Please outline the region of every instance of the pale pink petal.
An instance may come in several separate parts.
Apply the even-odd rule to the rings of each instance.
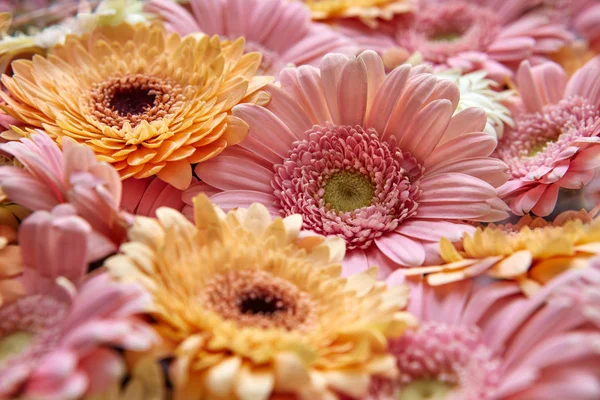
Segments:
[[[365,64],[360,58],[352,57],[345,65],[342,71],[338,88],[338,101],[340,120],[342,124],[351,126],[358,125],[362,125],[365,115],[367,107],[368,95],[367,69]]]
[[[415,266],[422,265],[425,258],[425,252],[420,242],[411,239],[399,233],[392,232],[374,240],[377,246],[385,255],[398,264],[405,266]]]
[[[214,195],[209,199],[225,211],[237,208],[248,208],[253,203],[259,203],[265,206],[269,211],[272,216],[279,216],[279,212],[275,205],[276,198],[271,194],[264,193],[245,190],[228,190]]]
[[[342,275],[346,277],[354,275],[366,271],[370,266],[367,257],[364,251],[360,249],[352,249],[354,250],[347,251],[342,262]]]

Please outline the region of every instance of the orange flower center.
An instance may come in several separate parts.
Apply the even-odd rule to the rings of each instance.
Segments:
[[[235,321],[241,326],[256,327],[265,329],[274,328],[281,328],[289,331],[294,330],[305,331],[316,322],[315,305],[307,293],[303,292],[290,282],[264,271],[252,270],[242,270],[230,272],[213,277],[203,289],[200,299],[204,306],[219,314],[226,319]]]
[[[121,130],[127,121],[133,128],[143,121],[151,122],[164,117],[172,112],[174,107],[182,101],[182,88],[178,85],[163,79],[136,74],[113,78],[94,85],[91,91],[90,106],[92,115],[100,122]]]

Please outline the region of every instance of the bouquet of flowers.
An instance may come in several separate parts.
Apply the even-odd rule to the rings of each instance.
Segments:
[[[589,0],[0,0],[0,400],[600,400],[600,216],[600,54],[600,1]]]

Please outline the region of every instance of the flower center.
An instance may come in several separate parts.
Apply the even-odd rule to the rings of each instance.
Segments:
[[[0,362],[20,353],[31,343],[34,337],[34,334],[24,331],[17,331],[0,338]]]
[[[402,385],[400,400],[432,399],[440,400],[451,396],[456,399],[473,400],[487,400],[500,382],[500,362],[483,342],[480,330],[474,326],[450,325],[429,321],[422,324],[418,331],[405,333],[401,338],[391,342],[391,350],[396,355],[398,367],[401,372],[400,381]]]
[[[60,336],[60,323],[63,319],[67,311],[67,305],[51,297],[40,295],[33,295],[23,297],[12,303],[0,308],[0,374],[4,368],[10,369],[20,366],[24,363],[28,363],[42,356],[55,347]]]
[[[295,142],[283,163],[274,167],[275,172],[272,184],[281,215],[302,214],[305,229],[326,235],[337,235],[345,239],[348,248],[367,248],[378,237],[397,228],[400,223],[416,215],[420,193],[419,184],[424,168],[408,153],[398,149],[393,138],[384,142],[373,129],[365,130],[361,127],[328,125],[314,127],[305,133],[305,139]]]
[[[200,296],[200,300],[205,307],[219,314],[226,319],[236,321],[240,326],[257,327],[265,329],[276,328],[305,331],[316,321],[315,305],[308,294],[298,289],[295,285],[288,281],[264,271],[256,270],[239,270],[215,276],[204,287]]]
[[[372,204],[375,188],[370,179],[362,174],[348,171],[341,171],[334,174],[328,178],[323,188],[324,192],[323,198],[327,206],[341,212],[349,212]]]
[[[426,60],[438,63],[443,63],[450,57],[462,52],[473,51],[484,51],[495,39],[500,27],[498,19],[490,9],[462,1],[447,1],[433,6],[427,6],[416,15],[413,23],[401,27],[397,34],[397,39],[400,45],[410,51],[419,51]]]
[[[516,128],[508,130],[499,141],[497,148],[497,154],[509,167],[513,178],[529,177],[529,179],[539,179],[537,172],[539,168],[550,165],[559,159],[564,150],[573,145],[574,141],[578,139],[595,136],[597,130],[595,126],[600,119],[600,112],[584,98],[572,96],[566,99],[561,100],[558,104],[546,105],[540,113],[528,113],[519,115],[515,118]]]
[[[92,115],[100,122],[121,130],[126,122],[133,128],[143,121],[151,122],[164,117],[172,112],[174,107],[182,101],[182,88],[178,85],[156,77],[149,77],[140,74],[111,78],[101,83],[93,85],[90,97],[90,106]]]
[[[420,380],[416,380],[402,387],[398,399],[401,400],[442,400],[446,399],[453,389],[453,385],[446,382],[430,379],[422,379]]]
[[[450,31],[446,32],[442,32],[436,33],[431,36],[430,35],[430,40],[437,42],[454,42],[461,39],[462,35],[462,33],[454,31]]]

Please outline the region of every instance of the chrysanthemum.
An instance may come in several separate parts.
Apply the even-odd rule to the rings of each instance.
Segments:
[[[464,72],[483,70],[488,71],[488,76],[503,83],[506,77],[510,77],[523,59],[538,60],[559,49],[574,37],[563,24],[552,22],[550,18],[540,13],[525,13],[531,6],[531,1],[515,0],[500,1],[494,0],[421,0],[420,5],[413,18],[400,18],[382,27],[381,35],[388,36],[389,40],[379,40],[372,48],[384,53],[392,49],[390,44],[403,48],[410,53],[418,51],[426,62],[441,66],[460,69]],[[351,23],[345,31],[358,42],[369,41],[370,30]]]
[[[140,282],[150,291],[154,299],[153,316],[156,322],[155,328],[172,347],[170,376],[180,397],[188,400],[226,398],[261,400],[269,398],[271,393],[293,393],[302,398],[332,398],[338,392],[359,399],[366,393],[372,376],[394,376],[396,371],[386,351],[387,338],[400,335],[413,320],[410,315],[400,312],[408,293],[401,287],[390,290],[375,279],[376,269],[349,279],[340,277],[340,262],[344,255],[344,244],[339,238],[328,238],[300,231],[302,220],[298,215],[273,220],[264,206],[255,203],[248,209],[238,209],[227,214],[212,205],[204,195],[195,198],[195,227],[182,214],[164,207],[157,211],[158,220],[138,216],[130,232],[131,241],[121,247],[122,254],[108,259],[106,264],[111,273],[126,281]]]
[[[510,127],[514,127],[514,122],[510,110],[502,103],[513,95],[513,92],[509,90],[501,91],[497,90],[498,85],[495,81],[486,78],[487,71],[483,70],[465,74],[461,74],[456,71],[447,70],[435,72],[437,76],[443,78],[448,79],[456,83],[460,91],[460,99],[456,109],[455,114],[472,107],[477,107],[482,109],[486,112],[487,120],[484,131],[492,136],[500,138],[503,134],[505,125]]]
[[[515,128],[507,130],[498,144],[496,155],[508,164],[512,178],[499,189],[501,196],[509,201],[512,211],[519,215],[530,212],[544,217],[553,211],[557,198],[559,188],[580,189],[592,179],[595,170],[600,164],[597,157],[600,153],[600,81],[597,76],[600,65],[600,56],[590,61],[570,79],[556,63],[545,63],[532,68],[526,61],[520,66],[516,81],[520,96],[520,108],[515,113]]]
[[[153,0],[147,7],[148,11],[155,12],[165,20],[169,28],[183,36],[194,33],[201,32],[234,40],[241,36],[245,38],[246,50],[259,52],[262,56],[260,72],[271,75],[277,75],[281,69],[288,65],[317,64],[325,54],[332,52],[345,53],[349,55],[356,53],[356,48],[353,42],[340,33],[323,24],[311,22],[310,12],[300,3],[281,0],[190,0],[192,14],[171,0]]]
[[[17,279],[22,271],[22,265],[21,250],[17,243],[17,233],[15,229],[9,226],[0,224],[0,307],[6,302],[10,301],[22,294],[22,286]]]
[[[324,235],[335,235],[344,239],[350,252],[344,261],[347,273],[365,270],[369,264],[414,266],[422,264],[426,258],[437,252],[437,241],[445,235],[458,240],[464,231],[474,229],[462,221],[496,221],[507,217],[506,207],[497,196],[495,188],[506,180],[505,164],[488,157],[497,141],[481,131],[487,119],[481,109],[471,108],[452,116],[459,101],[459,91],[455,84],[432,74],[424,67],[402,66],[386,76],[381,58],[370,50],[352,58],[335,54],[324,57],[320,70],[310,66],[284,70],[281,75],[281,88],[271,86],[269,90],[273,98],[268,108],[246,105],[235,107],[234,114],[250,125],[250,136],[236,148],[228,149],[218,158],[200,165],[194,170],[202,182],[190,188],[187,193],[205,192],[211,195],[211,200],[226,209],[250,205],[253,201],[265,204],[272,215],[302,214],[305,228]]]
[[[125,372],[119,353],[111,348],[117,347],[127,350],[146,350],[156,338],[153,331],[134,316],[143,311],[148,303],[148,295],[137,286],[112,282],[106,273],[82,280],[87,264],[86,260],[87,234],[91,229],[85,221],[75,216],[65,216],[39,211],[24,222],[19,233],[19,242],[22,249],[24,268],[23,282],[26,290],[24,295],[0,307],[0,398],[32,398],[79,399],[84,393],[102,390]]]
[[[600,397],[600,384],[597,378],[600,367],[600,297],[600,269],[597,264],[586,270],[572,270],[555,279],[532,297],[524,296],[515,282],[475,282],[470,280],[439,287],[432,287],[423,282],[413,284],[409,309],[423,321],[418,331],[407,333],[391,343],[401,374],[398,383],[400,394],[397,399],[491,400],[504,399],[518,400],[547,399],[593,400]],[[397,276],[391,276],[390,283],[396,281]]]
[[[19,141],[0,144],[0,149],[14,156],[25,167],[0,166],[0,186],[10,200],[32,210],[51,210],[58,205],[67,203],[76,210],[77,214],[86,220],[93,228],[94,245],[90,249],[90,259],[100,258],[116,250],[125,237],[127,224],[124,216],[119,209],[121,198],[121,184],[118,173],[107,163],[97,161],[91,149],[68,138],[62,141],[63,151],[48,136],[41,132],[36,132],[29,138],[23,138]]]
[[[591,258],[600,253],[600,220],[594,217],[598,210],[592,213],[568,211],[559,215],[551,224],[540,217],[523,216],[516,225],[490,225],[476,230],[473,234],[465,234],[461,242],[454,244],[444,238],[440,242],[440,251],[444,264],[412,269],[404,272],[408,275],[427,274],[426,279],[430,285],[443,285],[482,274],[486,274],[494,278],[513,280],[517,281],[525,292],[531,294],[556,276],[567,270],[588,267]]]
[[[412,12],[415,8],[416,4],[416,0],[298,0],[303,2],[312,12],[312,17],[317,20],[333,20],[339,18],[357,18],[363,23],[372,28],[377,27],[379,19],[384,20],[390,20],[396,15]]]
[[[110,162],[123,178],[144,178],[155,175],[178,188],[186,188],[192,180],[191,164],[200,163],[218,154],[228,146],[237,143],[247,135],[247,125],[229,113],[232,107],[241,102],[267,103],[269,97],[260,90],[271,78],[253,76],[262,59],[258,53],[244,54],[244,38],[223,45],[217,37],[189,37],[182,40],[177,34],[168,34],[161,24],[139,25],[134,26],[124,25],[108,29],[99,28],[85,38],[69,37],[64,46],[54,48],[48,58],[34,57],[33,61],[19,60],[13,63],[14,77],[3,76],[2,81],[8,91],[0,95],[7,103],[3,109],[32,128],[43,128],[59,144],[67,137],[92,148],[98,159]]]

